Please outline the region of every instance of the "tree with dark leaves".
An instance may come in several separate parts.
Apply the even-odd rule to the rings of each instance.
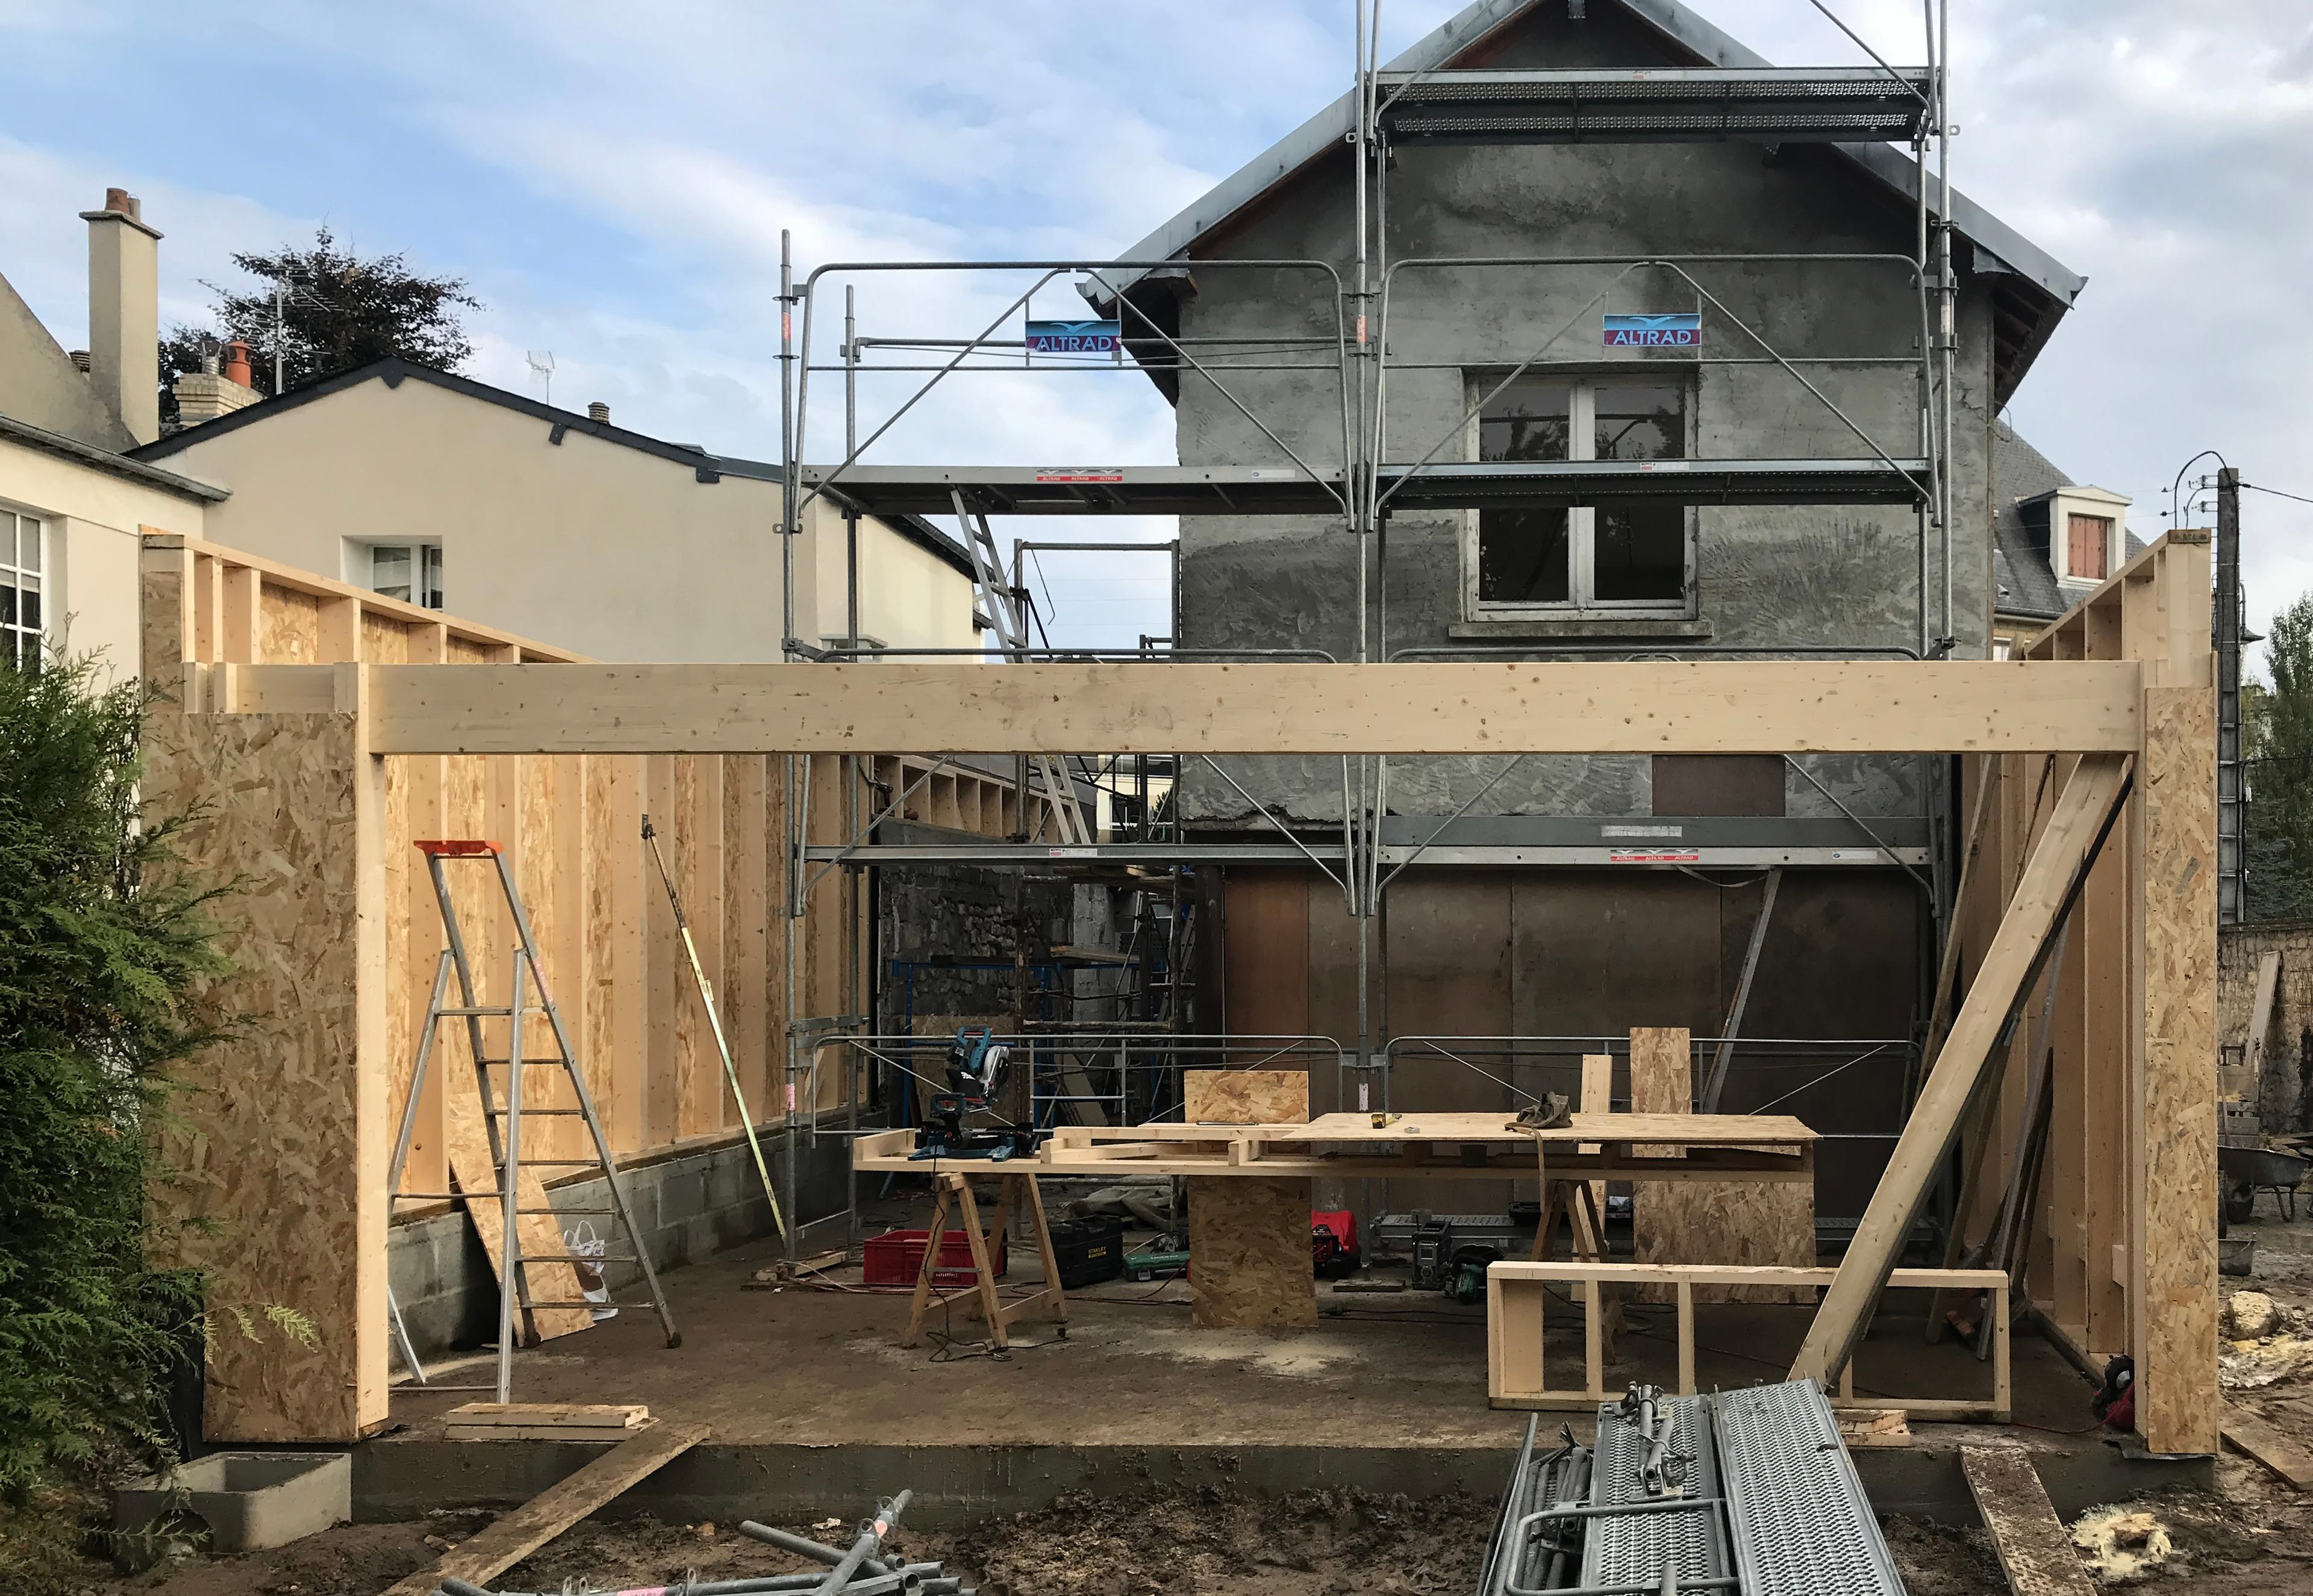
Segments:
[[[2307,595],[2276,614],[2266,642],[2270,684],[2243,684],[2243,746],[2249,797],[2247,836],[2249,872],[2248,918],[2257,921],[2313,918],[2313,595]]]
[[[269,253],[235,253],[234,266],[258,280],[258,287],[242,294],[209,285],[216,299],[215,328],[176,326],[159,343],[163,421],[175,421],[173,383],[178,376],[201,370],[204,358],[235,338],[250,346],[252,386],[261,394],[272,394],[277,346],[285,392],[386,356],[399,356],[444,371],[458,371],[474,353],[460,313],[483,308],[462,277],[425,276],[412,270],[400,251],[365,259],[342,245],[324,225],[308,249],[286,245]]]

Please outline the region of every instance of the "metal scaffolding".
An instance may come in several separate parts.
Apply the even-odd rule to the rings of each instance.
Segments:
[[[1182,276],[1184,259],[832,262],[796,279],[785,232],[779,276],[784,659],[906,658],[860,637],[857,522],[863,515],[953,515],[975,562],[975,594],[1000,639],[990,660],[1332,659],[1316,650],[1183,650],[1176,542],[1171,638],[1130,650],[1031,647],[1033,607],[1016,573],[1006,583],[989,516],[1190,513],[1324,517],[1345,535],[1358,595],[1355,659],[1857,655],[1946,658],[1955,647],[1952,533],[1957,300],[1949,156],[1948,0],[1925,0],[1923,66],[1873,66],[1621,71],[1382,68],[1373,4],[1358,0],[1352,120],[1352,259],[1196,259],[1198,274],[1250,272],[1309,282],[1321,330],[1192,336],[1165,328],[1127,292],[1134,281]],[[1182,763],[1159,750],[1094,750],[1016,762],[1022,832],[1004,841],[880,844],[861,814],[857,756],[842,757],[843,843],[808,837],[810,761],[786,757],[787,1179],[817,1132],[818,1067],[825,1048],[848,1040],[847,1059],[889,1058],[897,1039],[876,1039],[857,940],[864,875],[880,866],[946,864],[1141,872],[1177,905],[1188,868],[1228,863],[1307,865],[1338,889],[1356,927],[1358,1034],[1339,1046],[1338,1062],[1363,1088],[1393,1056],[1369,1008],[1378,919],[1390,882],[1414,864],[1737,869],[1896,865],[1922,882],[1930,934],[1922,996],[1947,928],[1954,854],[1945,763],[1922,760],[1923,815],[1867,823],[1816,781],[1842,817],[1833,820],[1682,820],[1674,838],[1629,837],[1628,817],[1523,816],[1513,829],[1472,811],[1518,761],[1500,768],[1449,819],[1389,814],[1389,759],[1344,757],[1339,827],[1292,824],[1210,759],[1203,762],[1249,806],[1269,840],[1206,840],[1147,818],[1136,840],[1029,831],[1033,799],[1062,816],[1148,758],[1167,759],[1175,794]],[[1605,500],[1688,505],[1898,505],[1914,512],[1916,632],[1909,645],[1776,648],[1389,647],[1385,535],[1398,512],[1587,506]],[[1912,157],[1913,243],[1909,251],[1394,258],[1387,248],[1391,151],[1417,145],[1729,143],[1908,144]],[[1526,372],[1551,367],[1561,340],[1638,273],[1672,281],[1742,334],[1740,354],[1693,357],[1694,364],[1771,367],[1784,374],[1862,446],[1861,454],[1818,459],[1471,461],[1465,441],[1488,401]],[[916,466],[863,458],[935,389],[959,377],[1136,371],[1177,387],[1190,377],[1287,463],[1153,466]],[[1910,354],[1787,355],[1727,303],[1728,283],[1768,264],[1894,273],[1911,288],[1916,320]],[[1497,273],[1506,284],[1572,276],[1596,291],[1535,347],[1427,362],[1392,357],[1387,336],[1393,304],[1423,272]],[[971,336],[859,336],[858,281],[895,273],[998,276],[1027,285]],[[840,510],[847,529],[846,636],[833,649],[796,636],[794,574],[805,513],[821,499]],[[830,870],[840,874],[848,951],[842,1015],[799,1018],[798,953],[809,885]],[[1482,369],[1491,389],[1437,437],[1399,449],[1385,418],[1392,372]],[[1041,290],[1065,282],[1115,321],[1105,351],[1037,361],[1012,329]],[[1898,448],[1858,423],[1809,372],[1838,366],[1908,369],[1917,425]],[[1301,426],[1262,412],[1231,379],[1261,373],[1322,373],[1337,393],[1339,436],[1293,446]],[[807,464],[814,374],[841,376],[845,440],[834,464]],[[915,373],[923,380],[863,436],[858,417],[861,377]],[[835,283],[842,283],[842,340],[834,360],[814,353]]]

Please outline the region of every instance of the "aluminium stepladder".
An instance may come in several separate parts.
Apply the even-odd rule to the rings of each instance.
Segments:
[[[523,1322],[534,1328],[539,1310],[589,1311],[601,1304],[584,1299],[541,1301],[532,1296],[527,1266],[544,1263],[637,1264],[670,1347],[681,1346],[681,1337],[633,1215],[626,1188],[545,973],[512,870],[499,843],[479,840],[420,840],[414,845],[425,857],[445,934],[427,1010],[419,1031],[408,1096],[390,1168],[389,1207],[401,1200],[473,1200],[476,1191],[406,1193],[401,1184],[435,1038],[443,1020],[464,1020],[497,1188],[501,1226],[497,1382],[489,1387],[456,1387],[428,1383],[409,1342],[397,1301],[387,1293],[396,1345],[418,1384],[431,1391],[490,1390],[499,1404],[510,1402],[517,1301]],[[515,932],[507,1004],[489,1006],[479,1002],[470,957],[444,870],[451,863],[492,864]],[[567,1251],[533,1252],[522,1244],[522,1218],[541,1215],[555,1220],[584,1212],[613,1218],[626,1237],[629,1251],[591,1258]],[[600,1167],[611,1199],[611,1208],[581,1210],[522,1206],[522,1178],[524,1169]],[[523,1121],[541,1116],[583,1118],[595,1153],[592,1159],[526,1159],[522,1151]],[[560,1068],[576,1108],[524,1107],[523,1069],[510,1066],[514,1058]],[[526,1014],[543,1013],[555,1039],[556,1057],[525,1057],[522,1044]],[[486,1052],[483,1020],[506,1020],[507,1045],[504,1057]],[[505,1105],[499,1107],[492,1069],[505,1070]],[[460,1002],[445,1002],[453,973]]]

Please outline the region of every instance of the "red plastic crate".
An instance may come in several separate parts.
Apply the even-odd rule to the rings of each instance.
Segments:
[[[895,1229],[865,1241],[863,1251],[863,1280],[867,1285],[913,1285],[917,1281],[928,1236],[927,1229]],[[943,1290],[968,1288],[976,1283],[969,1237],[952,1227],[943,1233],[939,1258],[932,1277],[935,1287]],[[996,1278],[1004,1278],[1007,1267],[1007,1251],[1005,1233],[999,1229],[987,1238]]]

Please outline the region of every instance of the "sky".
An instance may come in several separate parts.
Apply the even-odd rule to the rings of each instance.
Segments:
[[[241,285],[228,256],[304,238],[324,223],[361,251],[404,250],[419,270],[465,276],[487,308],[471,320],[476,377],[538,396],[528,352],[552,351],[554,402],[607,401],[621,425],[734,456],[778,456],[778,277],[782,229],[801,271],[833,261],[1089,259],[1119,254],[1349,86],[1351,0],[1178,0],[1156,12],[1034,0],[686,0],[646,7],[587,0],[406,0],[391,8],[124,0],[0,0],[0,268],[67,346],[86,329],[84,210],[125,186],[162,232],[163,324],[204,321],[210,284]],[[2307,261],[2313,260],[2313,5],[2279,0],[1952,0],[1956,182],[2090,282],[2011,405],[2007,418],[2072,477],[2132,495],[2133,531],[2163,531],[2171,480],[2198,450],[2216,448],[2254,484],[2313,498],[2313,411],[2305,402]],[[901,421],[870,459],[1169,463],[1170,410],[1130,371],[951,382]],[[1045,553],[1030,574],[1055,642],[1115,645],[1167,630],[1164,558]],[[1029,283],[1022,273],[831,276],[813,355],[834,360],[841,282],[857,285],[863,336],[957,338],[977,331]],[[2253,491],[2244,502],[2250,624],[2313,589],[2313,505]],[[1775,62],[1814,66],[1866,59],[1808,0],[1695,0],[1702,14]],[[1843,0],[1838,15],[1890,60],[1922,57],[1918,0]],[[1383,53],[1399,51],[1461,8],[1456,0],[1382,0]],[[806,457],[840,457],[840,384],[822,372],[806,417]],[[1030,537],[1170,537],[1165,522],[1037,522]],[[862,416],[873,418],[905,396],[894,377],[862,384]],[[1082,306],[1063,281],[1033,301],[1056,316]]]

